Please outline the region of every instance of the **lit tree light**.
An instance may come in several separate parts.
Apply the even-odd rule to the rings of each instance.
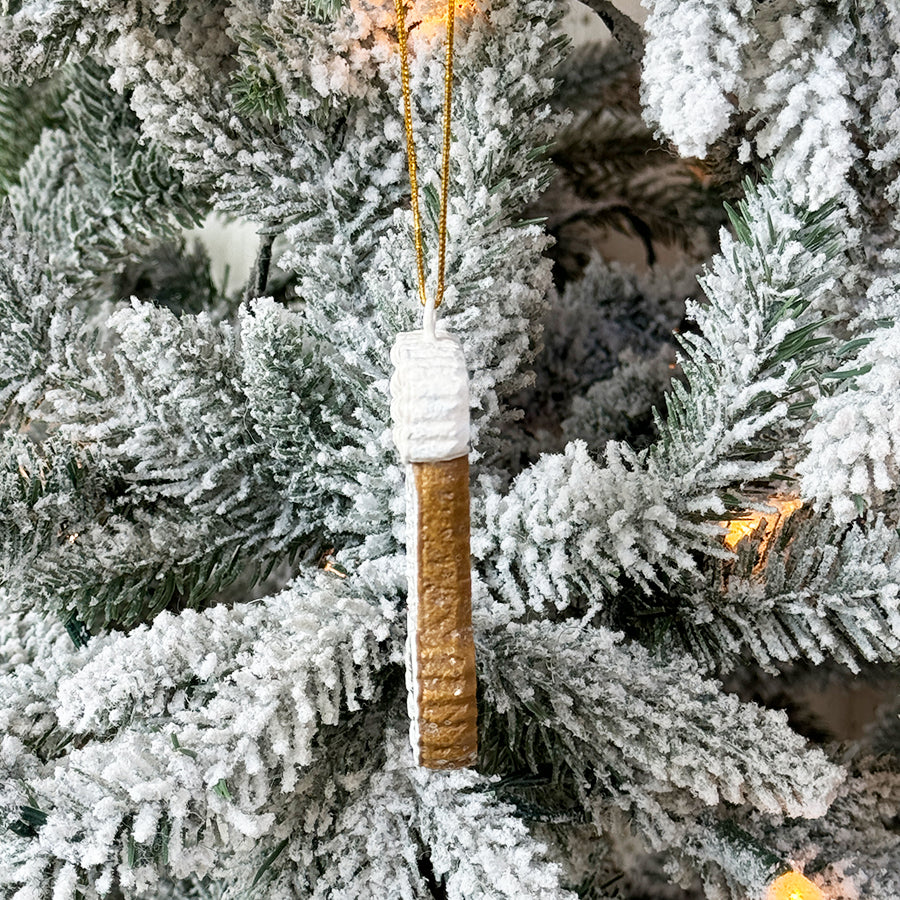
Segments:
[[[773,508],[773,512],[764,512],[757,510],[749,510],[739,518],[719,523],[728,530],[723,541],[726,547],[734,553],[742,539],[751,535],[763,524],[764,529],[762,542],[759,549],[760,563],[764,561],[772,540],[790,516],[802,507],[802,501],[797,497],[767,497],[766,505]]]
[[[335,551],[333,547],[324,552],[319,560],[318,567],[321,569],[342,579],[347,577],[347,570],[334,559]]]
[[[825,900],[825,895],[814,883],[798,872],[791,871],[780,876],[771,883],[765,896],[765,900]]]
[[[423,3],[420,8],[423,23],[432,21],[441,22],[446,21],[447,11],[447,0],[433,0],[433,2]],[[477,11],[477,0],[455,0],[454,11],[455,17],[463,19],[473,16]]]
[[[429,2],[418,5],[409,13],[411,18],[415,17],[416,11],[421,17],[419,22],[411,27],[421,35],[430,38],[434,37],[445,25],[447,21],[447,11],[448,5],[446,0],[434,0],[434,2]],[[454,16],[457,21],[461,22],[473,19],[478,10],[477,0],[455,0],[454,9]]]

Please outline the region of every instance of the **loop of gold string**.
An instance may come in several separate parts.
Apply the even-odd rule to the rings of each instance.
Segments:
[[[419,294],[422,305],[427,305],[424,255],[417,175],[417,162],[413,129],[408,47],[405,13],[405,0],[395,0],[400,58],[408,165],[410,181]],[[440,306],[443,298],[445,283],[445,270],[451,134],[452,68],[456,0],[447,0],[446,20],[447,24],[447,34],[444,85],[442,161],[438,234],[438,261],[437,284],[434,307]]]

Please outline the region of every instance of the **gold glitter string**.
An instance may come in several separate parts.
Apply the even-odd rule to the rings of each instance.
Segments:
[[[410,181],[419,294],[422,305],[427,306],[424,253],[418,191],[416,150],[413,129],[405,0],[395,0],[400,58],[408,164]],[[447,33],[444,87],[442,167],[441,176],[437,286],[434,303],[435,308],[440,306],[444,295],[450,150],[451,136],[452,68],[456,0],[447,0],[446,17]]]

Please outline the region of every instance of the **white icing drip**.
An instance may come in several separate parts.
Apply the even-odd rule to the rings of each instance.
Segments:
[[[406,568],[408,589],[407,622],[407,635],[405,644],[407,700],[410,729],[409,735],[415,764],[419,765],[421,754],[419,720],[419,695],[417,630],[418,614],[418,497],[415,485],[415,479],[411,466],[406,464]]]
[[[391,401],[392,435],[403,462],[424,462],[454,459],[468,454],[469,430],[469,404],[467,367],[459,340],[445,330],[440,330],[432,337],[422,330],[399,333],[391,350],[391,359],[396,369],[390,381]]]

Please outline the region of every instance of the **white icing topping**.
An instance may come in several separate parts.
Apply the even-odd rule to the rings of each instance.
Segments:
[[[395,371],[390,381],[391,401],[392,435],[403,462],[424,462],[454,459],[468,454],[469,430],[469,404],[467,368],[459,339],[443,329],[430,338],[424,331],[400,332],[390,352]]]
[[[407,464],[406,479],[406,517],[407,539],[406,571],[408,588],[407,625],[407,636],[405,645],[406,665],[407,704],[410,723],[409,737],[415,764],[419,764],[421,760],[419,717],[419,703],[420,685],[418,675],[418,527],[418,497],[415,485],[415,478],[410,466]]]

